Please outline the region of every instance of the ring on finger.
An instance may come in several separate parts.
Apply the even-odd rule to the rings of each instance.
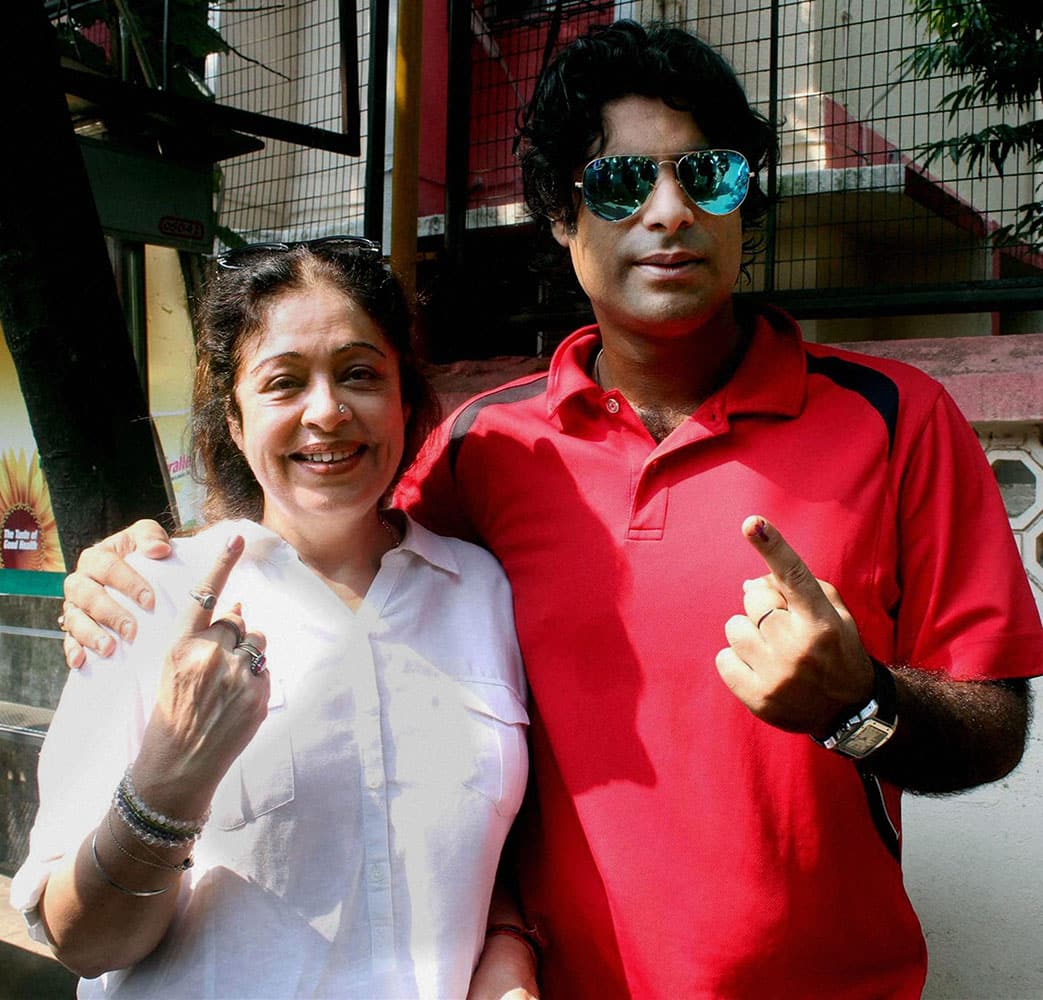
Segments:
[[[215,620],[212,625],[224,625],[232,629],[235,637],[233,648],[237,648],[244,642],[244,634],[233,620],[226,617],[222,617]]]
[[[266,658],[266,654],[260,650],[250,642],[243,640],[236,645],[235,650],[245,650],[250,657],[248,666],[251,673],[255,676],[260,676],[265,670]]]
[[[66,617],[64,613],[58,615],[57,624],[59,629],[64,632],[68,632],[66,625]]]
[[[212,610],[216,606],[217,600],[216,595],[211,592],[199,589],[190,589],[189,596],[201,606],[205,610]]]
[[[781,609],[773,607],[767,610],[757,621],[755,626],[758,630],[763,623],[771,614]]]

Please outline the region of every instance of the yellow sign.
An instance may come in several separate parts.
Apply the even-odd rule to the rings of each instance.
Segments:
[[[64,573],[65,568],[47,486],[35,450],[27,461],[24,449],[9,448],[0,455],[0,568]]]

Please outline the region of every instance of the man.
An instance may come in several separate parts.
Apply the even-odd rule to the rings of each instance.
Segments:
[[[973,434],[939,385],[908,367],[802,343],[797,325],[776,310],[742,316],[731,296],[765,201],[756,176],[775,148],[769,126],[749,105],[733,72],[711,48],[684,32],[619,22],[568,45],[545,74],[523,119],[523,167],[528,201],[569,255],[598,323],[565,339],[545,374],[479,396],[447,421],[400,492],[399,501],[434,529],[478,539],[497,555],[510,577],[532,696],[533,810],[519,831],[521,903],[541,942],[543,997],[917,997],[925,979],[923,936],[901,883],[900,790],[949,791],[1000,778],[1019,762],[1027,733],[1027,677],[1040,672],[1043,637],[995,483]],[[68,579],[68,626],[92,646],[106,641],[74,604],[120,631],[134,626],[111,612],[81,571]],[[116,556],[132,542],[126,534],[85,555],[83,569],[133,594],[135,581]]]

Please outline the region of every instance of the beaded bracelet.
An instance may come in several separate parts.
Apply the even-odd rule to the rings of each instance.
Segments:
[[[486,934],[487,938],[499,935],[511,937],[524,943],[529,949],[532,954],[534,961],[539,962],[539,941],[535,930],[525,928],[515,924],[507,923],[495,923],[487,927]]]
[[[145,818],[133,810],[127,799],[122,784],[114,792],[112,807],[136,838],[143,843],[157,847],[175,849],[186,849],[191,847],[194,838],[178,837],[172,836],[155,827]]]
[[[150,808],[136,791],[131,774],[132,764],[125,772],[121,783],[131,808],[164,833],[189,839],[197,839],[210,816],[210,809],[198,820],[179,820],[168,817]]]
[[[209,812],[198,821],[186,821],[172,819],[150,808],[135,790],[129,768],[113,794],[113,808],[138,839],[146,844],[174,849],[189,847],[200,835],[204,825],[209,816]]]
[[[97,831],[95,831],[91,841],[91,854],[94,865],[98,873],[109,885],[125,894],[136,897],[154,897],[165,893],[169,890],[169,886],[153,890],[133,890],[115,881],[102,865],[98,856],[96,847]]]

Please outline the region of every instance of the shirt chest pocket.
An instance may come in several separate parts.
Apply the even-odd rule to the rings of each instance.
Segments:
[[[471,776],[464,784],[492,801],[500,815],[512,818],[520,808],[528,774],[527,728],[529,720],[525,707],[509,687],[493,682],[467,680],[459,682],[474,754]]]
[[[281,698],[275,697],[269,705],[268,715],[250,743],[235,761],[216,790],[211,806],[211,823],[223,830],[238,829],[292,801],[294,797],[294,780],[291,738],[288,712]]]

